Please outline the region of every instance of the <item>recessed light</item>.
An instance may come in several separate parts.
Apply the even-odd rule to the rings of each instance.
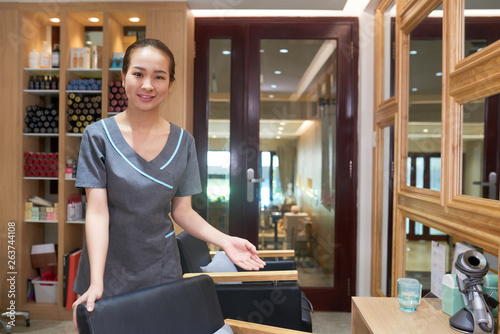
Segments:
[[[275,89],[273,88],[277,88],[277,85],[273,84],[272,83],[271,88]]]
[[[417,51],[416,50],[412,50],[408,53],[410,53],[410,55],[416,55],[417,53]]]
[[[287,49],[280,49],[279,52],[282,53],[287,53],[290,51]]]
[[[275,138],[277,139],[281,139],[281,136],[276,136]]]
[[[282,126],[286,125],[286,122],[280,122],[281,127]]]
[[[285,129],[283,127],[279,127],[278,130],[281,131]]]
[[[280,135],[284,132],[281,131],[276,132]]]
[[[430,131],[427,129],[423,129],[424,134],[425,133],[428,133]]]
[[[413,92],[419,91],[418,90],[418,88],[415,88],[415,87],[410,90]]]
[[[435,76],[440,77],[442,76],[442,72],[437,72],[435,75]]]
[[[282,72],[278,70],[277,70],[273,72],[275,73],[274,74],[278,75],[282,74]]]
[[[91,45],[92,43],[92,41],[86,41],[87,46],[88,45]]]
[[[274,99],[274,95],[272,94],[268,95],[268,97],[272,99],[273,97]]]
[[[216,135],[212,135],[213,136],[210,138],[214,138],[214,139],[218,137]]]
[[[140,18],[138,17],[133,17],[129,18],[129,21],[132,22],[139,22],[140,20]]]
[[[60,19],[56,17],[52,18],[51,18],[48,20],[54,23],[59,23],[60,21]]]
[[[99,18],[94,17],[90,17],[88,20],[91,22],[95,22],[93,23],[99,22]]]
[[[231,53],[231,51],[227,50],[223,50],[222,53],[224,55],[230,55]]]
[[[260,49],[260,53],[264,53],[265,52],[264,49]]]

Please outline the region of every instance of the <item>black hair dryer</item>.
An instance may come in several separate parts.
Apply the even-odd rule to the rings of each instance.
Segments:
[[[489,265],[483,254],[473,250],[469,250],[459,254],[455,266],[457,270],[457,280],[459,289],[463,296],[465,307],[450,317],[450,327],[458,332],[472,334],[494,333],[495,327],[495,322],[491,310],[498,306],[498,301],[493,298],[482,291],[483,277],[488,273]]]

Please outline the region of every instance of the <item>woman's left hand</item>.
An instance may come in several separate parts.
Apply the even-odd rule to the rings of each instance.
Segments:
[[[229,236],[222,248],[231,261],[236,265],[241,268],[245,270],[259,270],[265,266],[265,262],[258,257],[257,251],[255,246],[248,241],[244,239],[236,237]]]

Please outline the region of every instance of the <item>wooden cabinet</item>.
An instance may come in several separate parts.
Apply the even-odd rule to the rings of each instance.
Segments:
[[[190,131],[192,127],[192,83],[194,55],[194,19],[186,3],[150,3],[146,2],[102,3],[35,3],[0,3],[1,35],[1,58],[0,65],[4,78],[1,94],[0,114],[3,119],[0,123],[2,164],[1,173],[2,194],[1,200],[0,247],[0,263],[7,263],[7,233],[9,226],[15,225],[14,243],[15,251],[15,267],[11,269],[16,278],[14,298],[4,298],[13,289],[4,279],[0,284],[0,309],[5,310],[12,299],[16,302],[16,310],[30,311],[33,319],[70,319],[71,311],[63,308],[63,255],[77,247],[82,247],[84,236],[84,223],[67,222],[66,203],[71,196],[82,191],[75,188],[75,179],[65,177],[66,159],[77,159],[82,133],[68,132],[68,94],[91,94],[100,98],[101,118],[110,116],[108,95],[111,91],[107,82],[120,80],[120,69],[111,68],[113,55],[124,51],[137,37],[128,35],[130,31],[143,30],[145,37],[161,39],[171,48],[176,59],[176,79],[174,93],[162,106],[161,113],[163,117]],[[26,301],[26,279],[37,271],[32,268],[30,255],[31,245],[53,241],[58,246],[58,304],[45,304]],[[100,68],[85,70],[71,70],[71,48],[85,48],[88,33],[102,31],[102,64]],[[23,134],[27,107],[33,105],[46,106],[50,104],[57,106],[58,133],[37,133]],[[24,171],[24,152],[52,152],[58,155],[58,174],[49,178],[26,177]],[[24,219],[24,204],[30,197],[36,195],[58,203],[57,222],[29,222]],[[60,45],[60,69],[29,69],[29,53],[33,50],[41,51],[44,40],[52,47],[54,41]],[[29,89],[30,76],[58,76],[60,88],[36,91]],[[102,80],[101,88],[85,92],[67,86],[71,81],[84,78]],[[130,17],[140,18],[138,23],[129,22]],[[57,17],[61,21],[55,24],[48,19]],[[99,18],[98,23],[89,22],[90,17]]]

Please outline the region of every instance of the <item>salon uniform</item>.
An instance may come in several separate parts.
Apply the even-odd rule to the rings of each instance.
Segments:
[[[106,188],[109,212],[109,243],[104,274],[104,289],[103,298],[180,279],[182,278],[182,271],[172,222],[169,216],[172,199],[176,196],[189,196],[202,192],[194,140],[188,132],[173,124],[166,144],[158,156],[148,162],[135,152],[124,138],[114,118],[114,116],[95,123],[87,127],[83,135],[77,168],[76,187]],[[90,284],[90,268],[87,249],[84,244],[73,290],[80,295],[86,292]]]

